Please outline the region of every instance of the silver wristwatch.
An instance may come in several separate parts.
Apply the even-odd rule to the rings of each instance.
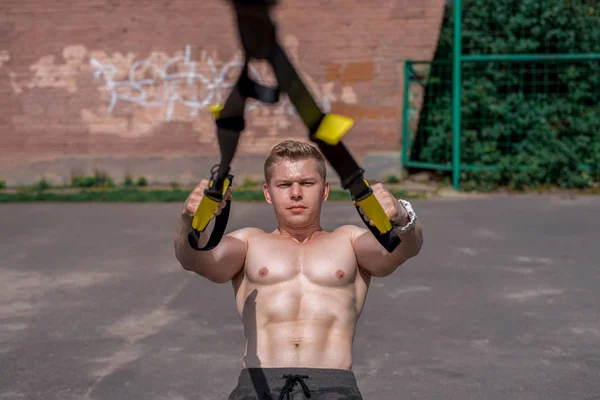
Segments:
[[[409,222],[404,226],[398,226],[393,223],[393,228],[396,232],[403,233],[409,231],[414,227],[418,217],[415,212],[411,204],[407,201],[403,199],[399,199],[398,201],[406,210],[409,218]]]

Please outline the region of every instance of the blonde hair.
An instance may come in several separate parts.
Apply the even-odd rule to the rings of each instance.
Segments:
[[[273,147],[264,164],[264,173],[266,182],[269,183],[272,175],[272,165],[284,159],[291,160],[316,159],[318,171],[323,181],[326,181],[326,163],[324,158],[317,148],[310,144],[305,142],[293,140],[285,140]]]

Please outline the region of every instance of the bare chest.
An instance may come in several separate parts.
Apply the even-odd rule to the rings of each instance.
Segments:
[[[337,287],[345,286],[352,282],[356,279],[357,269],[356,259],[349,238],[342,235],[330,234],[308,243],[300,244],[284,238],[265,235],[250,242],[246,259],[245,272],[247,282],[256,285],[272,285],[293,280],[304,280],[320,286]]]

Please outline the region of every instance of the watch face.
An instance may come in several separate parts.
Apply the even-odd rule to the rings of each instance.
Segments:
[[[409,214],[415,215],[414,209],[412,207],[411,203],[410,203],[407,201],[403,200],[402,203],[403,205],[406,209]]]

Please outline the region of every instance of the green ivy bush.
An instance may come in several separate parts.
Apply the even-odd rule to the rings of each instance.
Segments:
[[[543,187],[588,188],[598,181],[600,174],[600,61],[514,62],[463,63],[461,162],[469,165],[494,167],[486,170],[462,170],[461,187],[467,190],[490,190],[503,186],[518,190]],[[464,54],[600,53],[600,0],[577,1],[557,0],[536,1],[532,0],[491,2],[486,0],[465,0],[463,4],[463,50]],[[452,155],[452,69],[442,62],[433,64],[429,72],[424,104],[411,153],[412,158],[420,161],[450,164]],[[453,11],[450,3],[446,10],[435,60],[447,61],[452,59]]]

